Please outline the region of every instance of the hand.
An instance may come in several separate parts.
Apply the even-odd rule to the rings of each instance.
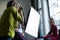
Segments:
[[[45,35],[44,38],[47,38],[52,36],[49,34],[47,35]]]
[[[45,35],[44,37],[45,39],[47,35]]]

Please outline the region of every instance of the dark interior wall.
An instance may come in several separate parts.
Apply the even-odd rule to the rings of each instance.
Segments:
[[[24,16],[25,22],[28,22],[26,21],[28,16],[28,12],[31,6],[31,1],[29,0],[15,0],[23,6]],[[9,0],[0,0],[0,16],[1,16],[3,12],[6,7],[7,3]]]
[[[31,4],[38,12],[38,0],[31,0]]]

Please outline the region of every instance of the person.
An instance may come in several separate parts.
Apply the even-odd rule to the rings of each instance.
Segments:
[[[44,38],[48,40],[48,39],[53,40],[58,40],[59,36],[58,35],[58,30],[55,24],[54,23],[54,19],[52,18],[49,19],[50,27],[50,31]]]
[[[12,40],[14,38],[15,32],[15,28],[17,28],[17,21],[20,21],[18,22],[23,23],[22,18],[18,12],[19,7],[17,10],[16,4],[17,5],[16,1],[10,1],[7,3],[7,7],[4,11],[1,17],[0,22],[0,40]]]
[[[13,40],[25,40],[23,29],[22,29],[24,25],[23,26],[21,23],[17,22],[18,23],[18,27],[16,28],[15,35]],[[23,9],[21,5],[20,6],[18,2],[17,8],[18,7],[19,7],[18,11],[22,18],[23,22],[23,24],[24,24],[24,20],[23,13]]]
[[[59,30],[59,40],[60,40],[60,28]]]

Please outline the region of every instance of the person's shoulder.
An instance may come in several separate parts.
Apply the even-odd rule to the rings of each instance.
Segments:
[[[17,11],[16,7],[12,6],[10,7],[8,7],[7,10],[13,11]]]
[[[12,7],[13,10],[17,10],[16,7]]]
[[[11,10],[16,11],[17,10],[16,7],[12,7],[14,6],[10,7]]]
[[[57,28],[57,26],[55,25],[51,25],[55,28]]]
[[[57,26],[54,24],[52,24],[52,26]]]

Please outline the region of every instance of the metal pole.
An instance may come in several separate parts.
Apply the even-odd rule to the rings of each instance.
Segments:
[[[49,1],[47,0],[47,3],[48,13],[49,19],[50,17],[50,12],[49,5]]]

